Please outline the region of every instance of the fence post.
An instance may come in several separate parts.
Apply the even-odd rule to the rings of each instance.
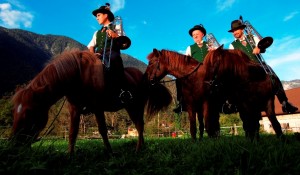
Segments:
[[[238,133],[236,124],[234,124],[233,128],[234,126],[234,135],[238,135]]]

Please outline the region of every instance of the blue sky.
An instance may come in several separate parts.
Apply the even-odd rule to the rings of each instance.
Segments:
[[[124,28],[127,36],[131,38],[132,43],[131,47],[123,52],[147,63],[147,55],[151,52],[153,48],[162,49],[167,49],[184,53],[187,46],[193,44],[193,39],[188,35],[188,30],[197,24],[203,24],[208,33],[213,33],[219,42],[227,48],[233,39],[232,34],[228,32],[232,20],[238,19],[241,14],[244,19],[249,21],[262,36],[272,36],[274,40],[273,44],[267,50],[263,55],[264,59],[275,71],[281,80],[288,80],[300,79],[300,0],[280,1],[260,0],[153,0],[71,0],[0,0],[0,26],[8,28],[18,28],[41,34],[63,35],[74,39],[85,45],[88,44],[94,32],[100,27],[91,12],[107,2],[111,3],[111,8],[116,16],[122,16]]]

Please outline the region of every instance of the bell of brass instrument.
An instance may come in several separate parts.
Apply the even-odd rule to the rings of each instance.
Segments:
[[[257,31],[250,23],[249,21],[245,21],[244,24],[245,26],[246,24],[246,28],[245,29],[247,33],[250,37],[251,38],[253,39],[253,36],[257,36],[260,41],[257,43],[257,47],[262,51],[259,52],[263,53],[267,50],[265,49],[272,45],[273,41],[273,38],[268,36],[263,38]]]
[[[129,37],[125,36],[125,33],[123,29],[123,25],[122,20],[120,16],[116,16],[114,22],[114,27],[115,25],[114,29],[116,33],[117,32],[119,36],[120,37],[115,38],[114,40],[114,44],[120,48],[122,50],[128,49],[130,47],[131,43],[131,41]]]
[[[215,49],[219,47],[220,47],[220,45],[215,37],[212,33],[208,33],[207,35],[206,33],[206,41],[209,49]]]

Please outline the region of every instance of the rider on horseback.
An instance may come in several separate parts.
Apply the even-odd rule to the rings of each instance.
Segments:
[[[278,77],[271,68],[270,66],[266,65],[266,63],[261,61],[260,53],[263,53],[261,49],[257,46],[259,42],[259,38],[257,36],[253,36],[253,39],[256,45],[252,46],[251,40],[250,40],[246,38],[250,36],[246,36],[243,32],[243,31],[246,27],[246,25],[240,20],[233,20],[231,24],[231,29],[227,32],[231,32],[235,38],[235,40],[230,44],[229,49],[237,49],[241,50],[249,56],[249,58],[256,62],[261,62],[262,66],[266,66],[267,70],[268,70],[274,75],[273,77],[276,82],[275,84],[278,86],[274,87],[276,90],[276,95],[278,99],[282,105],[282,111],[288,113],[294,113],[299,109],[290,103],[289,103],[281,82]]]
[[[112,42],[121,35],[117,34],[119,33],[114,31],[114,27],[113,22],[115,18],[113,13],[110,10],[110,4],[106,2],[106,6],[102,6],[98,9],[94,10],[92,13],[96,18],[98,22],[102,27],[101,29],[95,32],[92,39],[88,45],[88,49],[92,52],[96,54],[102,61],[104,65],[110,73],[109,75],[112,85],[113,89],[119,90],[121,87],[120,98],[122,103],[129,102],[132,98],[132,94],[128,90],[127,83],[124,71],[124,67],[123,62],[121,57],[120,48],[116,42]]]
[[[208,42],[204,40],[204,38],[206,35],[206,30],[201,23],[200,25],[196,25],[192,28],[189,31],[189,35],[193,38],[194,42],[195,43],[187,47],[185,55],[186,55],[190,56],[194,58],[198,61],[202,63],[209,50],[211,50],[216,49],[210,46],[209,46]],[[185,104],[183,104],[182,88],[181,85],[180,81],[176,80],[177,98],[177,99],[179,102],[175,109],[172,110],[176,113],[179,113],[185,110]]]

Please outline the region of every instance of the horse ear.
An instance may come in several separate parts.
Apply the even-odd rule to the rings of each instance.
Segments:
[[[216,49],[217,50],[223,50],[224,44],[223,44]]]
[[[159,56],[159,52],[155,47],[153,50],[153,55],[154,53],[155,57],[158,57]]]

